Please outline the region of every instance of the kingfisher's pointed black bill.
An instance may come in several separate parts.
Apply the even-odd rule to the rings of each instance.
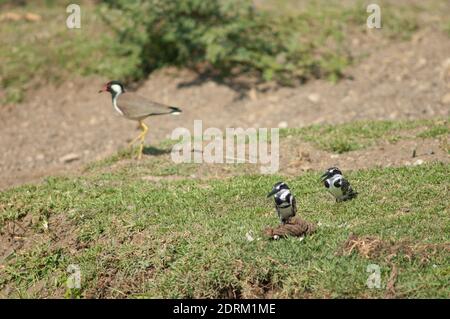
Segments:
[[[273,189],[272,191],[268,193],[267,198],[268,198],[273,195],[276,194],[278,190],[277,189]]]

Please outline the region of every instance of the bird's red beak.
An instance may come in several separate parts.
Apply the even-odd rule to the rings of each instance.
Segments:
[[[106,92],[107,90],[107,85],[105,84],[103,88],[101,90],[100,89],[98,93]]]

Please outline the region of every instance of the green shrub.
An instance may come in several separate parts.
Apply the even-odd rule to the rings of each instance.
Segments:
[[[342,30],[345,23],[340,12],[313,10],[293,16],[281,16],[255,9],[250,1],[190,0],[168,1],[153,0],[145,1],[109,0],[105,3],[111,10],[103,10],[103,16],[110,26],[116,31],[126,53],[136,60],[136,71],[131,77],[138,78],[160,67],[168,65],[185,66],[201,71],[211,71],[223,77],[234,76],[244,73],[254,75],[263,80],[275,80],[284,84],[290,84],[314,76],[318,77],[327,76],[336,79],[341,76],[343,67],[349,63],[349,55],[340,47],[343,38]]]

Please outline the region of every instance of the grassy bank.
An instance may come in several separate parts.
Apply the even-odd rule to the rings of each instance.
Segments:
[[[336,204],[323,188],[319,180],[319,172],[311,172],[286,180],[297,197],[300,215],[319,225],[317,233],[302,240],[295,238],[271,242],[263,238],[261,232],[264,227],[278,224],[270,201],[264,197],[272,184],[282,177],[249,175],[222,179],[196,180],[192,179],[148,181],[125,173],[101,173],[79,178],[50,178],[41,185],[20,187],[0,194],[0,220],[2,241],[14,240],[18,246],[5,255],[0,270],[0,295],[22,297],[70,296],[75,297],[228,297],[232,298],[259,297],[448,297],[449,221],[447,176],[449,165],[437,163],[413,167],[374,169],[350,172],[346,175],[360,194],[355,201]],[[82,276],[82,290],[67,290],[65,283],[69,275],[66,270],[71,263],[79,266]],[[381,289],[368,289],[366,266],[377,263],[381,270]],[[249,234],[255,239],[249,242],[245,234]]]

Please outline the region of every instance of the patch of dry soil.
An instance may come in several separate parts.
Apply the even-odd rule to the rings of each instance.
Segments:
[[[450,38],[435,30],[426,29],[415,34],[411,41],[387,45],[364,43],[365,51],[371,52],[370,56],[348,70],[348,77],[335,85],[322,80],[312,81],[303,86],[295,88],[274,88],[266,90],[251,90],[244,96],[230,86],[208,79],[199,81],[197,75],[189,71],[168,69],[153,73],[137,92],[156,101],[178,106],[183,109],[182,115],[151,118],[147,120],[150,130],[146,143],[154,145],[162,139],[169,137],[173,129],[180,126],[193,130],[193,120],[203,119],[203,127],[275,127],[280,126],[299,127],[317,123],[341,123],[364,119],[411,119],[449,116],[450,98],[446,98],[450,92]],[[138,134],[136,123],[121,118],[114,110],[109,95],[96,93],[107,79],[85,78],[67,82],[58,87],[49,86],[30,93],[26,103],[0,109],[0,189],[39,180],[48,175],[75,173],[85,163],[111,155]],[[385,165],[385,153],[378,150],[369,155],[375,165]],[[355,38],[350,49],[360,51],[361,41]]]

